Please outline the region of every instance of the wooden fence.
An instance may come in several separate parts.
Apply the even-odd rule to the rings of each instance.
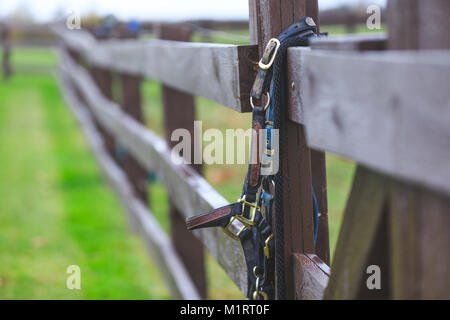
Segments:
[[[449,93],[450,73],[449,2],[444,0],[419,1],[391,0],[387,9],[389,36],[349,36],[314,40],[309,48],[289,48],[288,53],[289,104],[281,122],[288,133],[280,157],[284,175],[284,225],[286,297],[290,299],[423,298],[450,298],[450,234],[447,229],[450,225],[450,98]],[[59,79],[65,98],[77,117],[104,172],[128,213],[131,225],[140,234],[163,275],[173,297],[187,299],[206,298],[206,285],[203,258],[203,245],[207,249],[241,290],[246,291],[246,268],[240,243],[229,238],[219,229],[207,229],[194,232],[195,237],[185,229],[184,218],[228,203],[201,177],[201,168],[175,164],[171,161],[169,135],[177,127],[192,131],[195,114],[193,95],[204,96],[238,112],[250,112],[249,95],[259,55],[269,39],[300,18],[308,15],[319,21],[317,0],[250,0],[250,46],[189,43],[189,31],[173,25],[160,25],[159,40],[113,39],[100,41],[83,31],[57,30],[62,42]],[[332,152],[355,160],[358,164],[330,273],[325,152]],[[142,78],[156,79],[163,84],[165,140],[143,125],[139,86]],[[163,232],[150,211],[145,193],[147,172],[155,172],[171,197],[171,239]],[[380,290],[369,290],[366,285],[367,266],[377,264],[382,270],[382,286]],[[320,218],[317,245],[313,239],[311,187],[316,191],[319,204]],[[112,72],[120,74],[122,102],[112,102]],[[120,165],[114,160],[114,143],[122,145],[128,152],[127,163]]]

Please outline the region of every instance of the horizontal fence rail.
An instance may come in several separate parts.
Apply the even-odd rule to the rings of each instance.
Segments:
[[[241,46],[221,44],[212,44],[170,41],[156,39],[148,40],[111,40],[99,41],[87,32],[55,28],[56,32],[61,36],[65,44],[71,49],[81,54],[90,63],[98,67],[107,68],[115,71],[138,75],[157,80],[162,83],[188,93],[205,97],[240,112],[252,111],[249,100],[249,94],[255,73],[255,67],[258,61],[257,54],[257,46]]]
[[[186,217],[228,204],[226,200],[219,194],[197,173],[190,167],[186,165],[177,165],[172,161],[170,151],[165,141],[144,126],[125,114],[118,105],[103,97],[85,70],[75,65],[67,54],[61,53],[61,69],[64,75],[70,78],[74,85],[85,98],[95,117],[146,169],[156,174],[170,195],[178,200],[174,203],[179,211]],[[239,243],[226,235],[219,229],[204,229],[195,231],[197,235],[211,254],[241,290],[245,292],[247,283],[245,263],[242,250]],[[235,221],[233,225],[237,231],[241,228],[240,222]]]
[[[382,53],[330,52],[305,48],[290,48],[288,56],[294,91],[290,117],[294,122],[305,124],[308,142],[312,147],[344,156],[396,177],[403,178],[435,188],[442,188],[450,193],[450,174],[444,165],[441,171],[438,164],[449,157],[448,117],[443,116],[442,105],[450,105],[442,86],[446,85],[450,70],[448,56],[443,53],[396,52]],[[238,111],[248,111],[248,97],[242,98],[241,93],[243,88],[249,88],[254,73],[250,71],[256,59],[256,46],[237,46],[187,43],[161,40],[114,40],[99,42],[86,32],[72,32],[57,30],[69,47],[81,53],[94,65],[132,74],[140,74],[187,92],[209,98]],[[334,47],[339,50],[360,50],[367,47],[379,50],[385,46],[386,36],[361,36],[355,35],[314,41],[312,45],[317,49]],[[415,139],[417,125],[429,129]],[[438,106],[441,111],[423,110],[422,105]],[[244,78],[239,70],[246,70]],[[413,123],[402,119],[415,119]],[[428,86],[421,86],[422,80]]]
[[[306,126],[308,144],[312,147],[341,155],[395,177],[407,179],[420,184],[450,193],[450,171],[447,166],[450,155],[450,97],[448,93],[448,79],[450,79],[450,55],[442,52],[383,52],[371,53],[318,51],[300,48],[291,48],[288,56],[294,86],[293,97],[294,103],[291,112],[291,119]]]

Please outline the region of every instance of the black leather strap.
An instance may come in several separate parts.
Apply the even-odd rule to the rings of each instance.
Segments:
[[[261,212],[257,211],[255,215],[255,227],[248,229],[241,233],[240,238],[246,262],[247,270],[247,279],[248,283],[247,290],[249,299],[256,290],[256,278],[254,271],[254,267],[258,268],[264,272],[259,283],[260,289],[270,298],[274,298],[274,282],[272,277],[274,269],[273,259],[265,259],[264,252],[265,241],[272,233],[271,226],[267,224],[267,220],[263,219]],[[271,252],[273,252],[273,241],[269,242]]]

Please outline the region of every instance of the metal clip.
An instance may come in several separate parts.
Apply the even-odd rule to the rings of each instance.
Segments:
[[[271,196],[271,200],[274,199],[275,193],[275,184],[274,179],[273,181],[271,178],[270,183],[268,190],[265,189],[263,184],[262,189],[262,190],[269,193]],[[271,187],[273,188],[270,188]]]
[[[255,288],[256,289],[253,293],[252,298],[254,300],[268,300],[269,298],[268,294],[260,288],[260,280],[262,275],[260,273],[260,268],[256,266],[255,266],[253,270],[254,276],[256,277],[256,281]]]
[[[270,39],[266,47],[264,52],[263,57],[259,62],[258,64],[260,69],[264,70],[268,70],[272,65],[276,56],[278,50],[281,44],[279,40],[275,38],[271,38],[273,39]],[[263,63],[263,60],[265,56],[271,53],[266,51],[273,49],[272,48],[274,42],[276,45],[273,53],[272,56],[267,64]]]
[[[269,247],[269,243],[271,239],[272,240],[274,236],[272,233],[265,241],[264,251],[264,255],[268,258],[266,259],[270,259]]]

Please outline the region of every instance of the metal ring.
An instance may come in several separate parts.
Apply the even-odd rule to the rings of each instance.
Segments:
[[[266,92],[268,98],[267,101],[267,102],[264,108],[264,111],[266,111],[270,104],[270,95],[268,91],[267,94]],[[253,110],[255,106],[254,107],[253,101],[253,97],[251,95],[250,99],[250,103]]]
[[[262,269],[258,266],[254,266],[253,271],[253,273],[256,278],[260,278],[263,274],[264,276],[264,273],[261,274],[261,270],[259,269]]]
[[[272,65],[279,49],[281,45],[280,41],[276,38],[271,38],[273,39],[270,39],[264,51],[263,58],[264,56],[267,50],[269,50],[270,45],[273,41],[276,44],[275,49],[271,57],[270,61],[266,64],[265,65],[262,61],[263,57],[258,64],[260,69],[261,68],[263,70],[268,70]]]

